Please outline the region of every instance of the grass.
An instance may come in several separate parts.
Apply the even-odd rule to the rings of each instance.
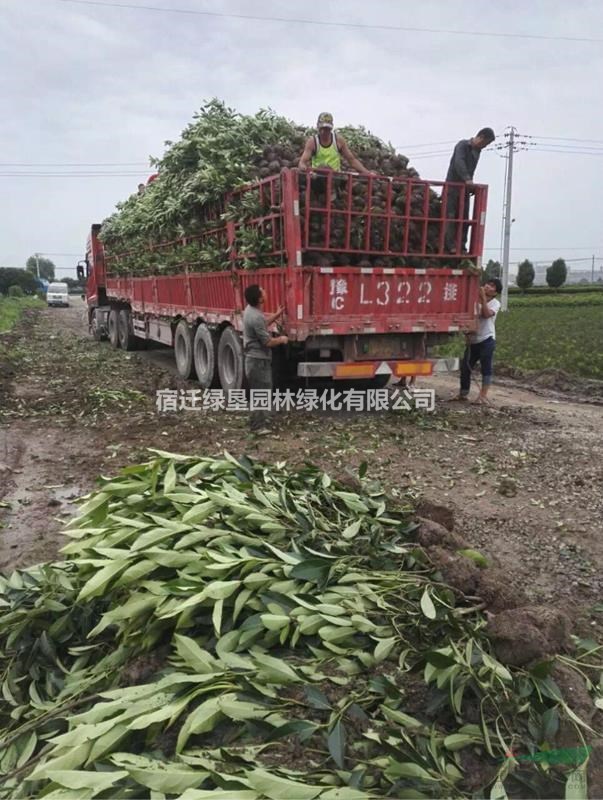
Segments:
[[[510,297],[509,312],[499,314],[496,322],[497,338],[496,363],[529,371],[539,371],[545,369],[559,369],[579,377],[603,380],[603,297],[599,295],[593,304],[591,295],[577,295],[573,293],[570,297],[559,295]],[[456,340],[438,349],[440,355],[460,356],[464,348],[464,338],[459,336]]]
[[[0,333],[8,331],[12,328],[19,318],[22,312],[27,308],[42,307],[43,303],[36,297],[30,297],[30,296],[18,298],[5,297],[0,295]]]

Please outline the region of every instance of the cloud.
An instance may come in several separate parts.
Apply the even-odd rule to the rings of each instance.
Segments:
[[[148,175],[148,155],[161,155],[165,139],[176,139],[204,100],[216,95],[246,114],[268,106],[297,121],[311,125],[320,110],[331,109],[338,124],[362,124],[381,137],[406,150],[423,176],[438,179],[444,176],[449,158],[447,146],[418,146],[469,136],[486,123],[502,136],[505,126],[514,123],[523,134],[603,139],[600,111],[601,47],[592,44],[311,26],[79,6],[50,0],[33,0],[3,8],[3,51],[0,90],[11,112],[0,117],[0,144],[3,162],[135,162],[132,176],[76,178],[0,177],[0,264],[21,265],[32,251],[81,252],[90,223],[101,220]],[[419,27],[526,32],[589,37],[601,29],[603,7],[587,0],[571,8],[560,0],[539,0],[528,7],[515,1],[499,6],[475,5],[431,0],[412,5],[375,0],[369,5],[361,0],[304,7],[267,0],[205,1],[203,9],[244,14],[287,15]],[[560,246],[559,255],[573,255],[562,248],[599,242],[600,157],[533,152],[518,153],[514,191],[513,246]],[[498,247],[505,161],[495,152],[483,154],[477,179],[491,184],[486,246]],[[420,159],[418,154],[443,150],[442,155]],[[178,0],[177,6],[199,7],[188,0]]]

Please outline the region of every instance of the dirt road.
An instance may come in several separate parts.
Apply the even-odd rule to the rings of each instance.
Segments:
[[[154,406],[156,389],[186,387],[174,373],[167,354],[125,353],[88,339],[83,303],[67,308],[28,313],[14,332],[0,337],[0,570],[57,557],[62,540],[60,529],[73,510],[73,500],[93,488],[96,475],[113,473],[122,465],[145,459],[147,447],[198,454],[213,454],[225,450],[271,461],[284,459],[293,464],[312,461],[335,475],[356,474],[361,461],[368,461],[368,477],[381,481],[392,494],[445,507],[430,511],[455,528],[471,545],[504,569],[509,586],[526,591],[531,600],[569,606],[585,625],[601,625],[601,615],[590,611],[603,594],[603,466],[602,407],[553,393],[539,394],[508,382],[493,389],[494,409],[448,404],[456,385],[455,378],[433,380],[438,400],[434,414],[282,414],[277,436],[257,440],[248,436],[246,414],[178,412],[160,415]]]

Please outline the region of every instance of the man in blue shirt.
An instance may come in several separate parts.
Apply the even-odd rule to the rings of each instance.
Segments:
[[[448,187],[447,204],[445,211],[446,219],[458,219],[461,215],[462,208],[462,219],[467,219],[469,214],[470,194],[474,174],[480,157],[481,151],[495,140],[495,133],[491,128],[487,127],[481,129],[476,136],[470,139],[459,141],[454,149],[446,178],[446,182],[465,183],[464,192],[460,186]],[[445,241],[446,250],[450,253],[457,253],[456,240],[459,222],[450,222],[447,226]],[[466,252],[467,237],[469,225],[465,221],[462,225],[461,243],[461,252]],[[464,194],[462,204],[460,194]]]

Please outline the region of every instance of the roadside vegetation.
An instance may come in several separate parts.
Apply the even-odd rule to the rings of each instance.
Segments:
[[[0,295],[0,333],[11,330],[14,325],[20,317],[24,310],[30,308],[43,307],[43,303],[38,297],[26,296],[4,296]]]
[[[546,290],[522,295],[510,294],[508,312],[499,314],[496,325],[497,333],[496,363],[501,366],[530,371],[557,369],[582,378],[603,380],[603,291],[582,291]],[[439,349],[441,355],[461,356],[464,348],[464,337],[459,336],[455,341]]]

